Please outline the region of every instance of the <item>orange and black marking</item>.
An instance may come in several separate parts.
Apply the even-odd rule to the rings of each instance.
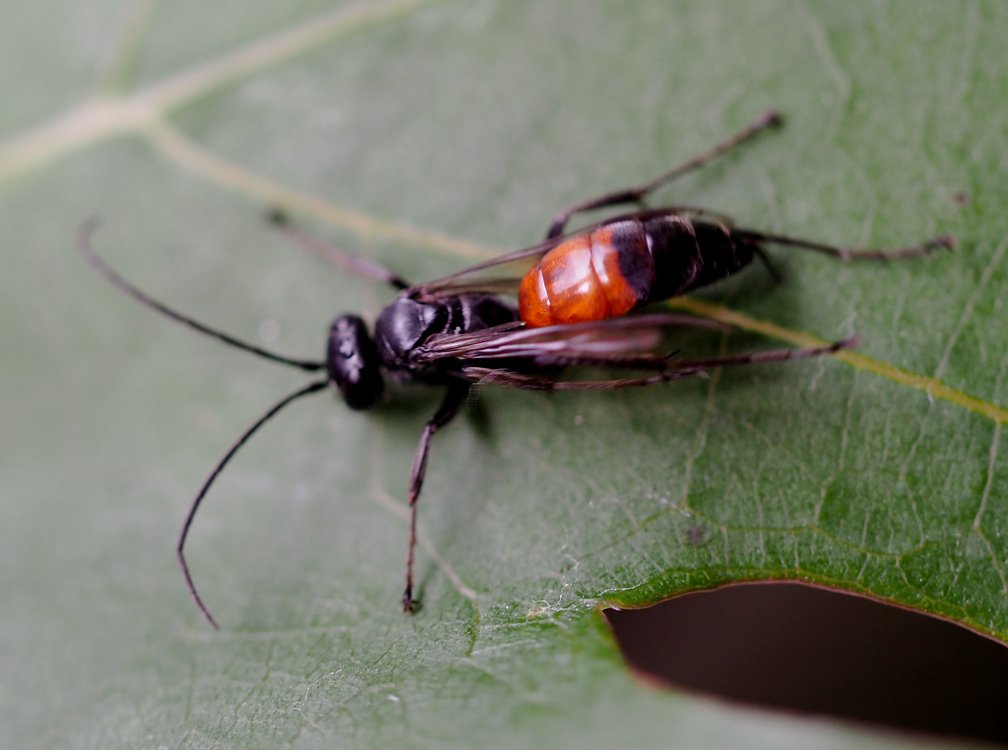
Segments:
[[[600,320],[624,315],[647,299],[655,277],[655,262],[649,250],[644,227],[639,221],[629,220],[605,224],[592,231],[576,235],[562,242],[545,254],[539,263],[522,280],[519,291],[519,316],[529,327]]]
[[[753,259],[751,249],[733,240],[730,229],[717,223],[698,221],[668,213],[657,215],[620,219],[604,223],[592,230],[571,236],[546,253],[521,281],[518,298],[520,318],[530,327],[597,321],[621,316],[649,302],[681,294],[730,274]]]

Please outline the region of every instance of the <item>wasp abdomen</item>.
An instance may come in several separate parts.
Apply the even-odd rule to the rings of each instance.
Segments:
[[[656,269],[645,228],[639,220],[632,219],[609,223],[569,238],[550,250],[522,280],[519,290],[519,310],[521,319],[530,327],[593,321],[620,316],[646,302],[655,280]]]

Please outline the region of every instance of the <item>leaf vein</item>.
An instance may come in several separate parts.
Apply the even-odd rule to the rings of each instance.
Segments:
[[[1000,266],[1008,249],[1008,235],[1004,236],[981,273],[979,281],[968,298],[958,319],[950,335],[933,376],[935,380],[940,380],[949,363],[952,352],[967,323],[972,316],[980,296],[989,286],[994,273]]]

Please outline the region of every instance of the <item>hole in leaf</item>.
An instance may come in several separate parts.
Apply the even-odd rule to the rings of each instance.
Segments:
[[[954,624],[856,596],[794,583],[737,585],[685,595],[645,609],[604,611],[626,660],[635,668],[679,688],[695,690],[746,703],[883,724],[908,730],[958,735],[1008,743],[1008,648]]]

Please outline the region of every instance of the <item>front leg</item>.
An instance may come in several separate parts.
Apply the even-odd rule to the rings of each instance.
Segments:
[[[414,611],[413,586],[413,576],[414,560],[417,532],[417,504],[425,475],[430,442],[436,432],[454,418],[467,397],[469,390],[469,383],[451,384],[441,404],[436,412],[426,423],[415,453],[411,471],[408,495],[408,504],[410,512],[410,527],[406,568],[406,583],[402,601],[404,612]]]

